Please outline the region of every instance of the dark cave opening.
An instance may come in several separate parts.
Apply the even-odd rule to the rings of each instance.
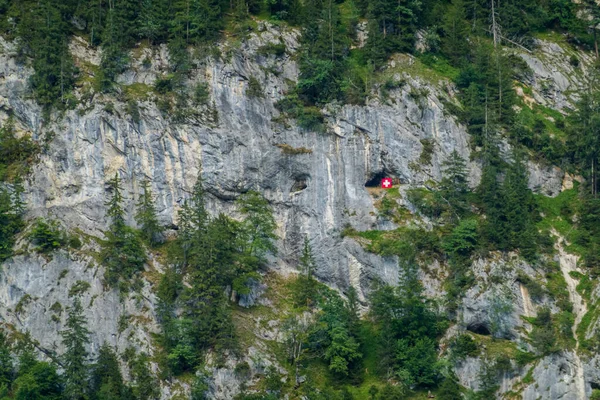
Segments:
[[[479,335],[483,335],[487,336],[491,335],[491,332],[489,328],[486,324],[480,323],[474,323],[467,326],[467,330],[474,333]]]
[[[389,176],[389,174],[385,173],[387,172],[383,170],[376,173],[365,183],[365,187],[380,187],[382,179]]]

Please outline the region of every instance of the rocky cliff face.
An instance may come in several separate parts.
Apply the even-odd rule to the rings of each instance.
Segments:
[[[374,94],[364,106],[332,105],[325,109],[327,132],[320,134],[277,122],[276,104],[299,74],[293,56],[298,44],[297,32],[265,24],[237,47],[223,43],[220,57],[197,58],[189,86],[207,81],[210,95],[207,105],[197,107],[191,117],[176,123],[159,109],[149,94],[150,87],[168,66],[167,50],[145,48],[133,53],[133,67],[120,77],[122,95],[94,94],[88,82],[99,59],[98,52],[75,38],[70,47],[83,74],[77,92],[79,107],[48,119],[28,96],[27,80],[32,71],[14,62],[14,44],[0,40],[0,117],[15,116],[19,132],[31,132],[35,140],[48,142],[27,182],[28,219],[45,215],[63,221],[66,227],[88,239],[80,252],[58,252],[49,260],[30,252],[26,239],[19,242],[19,254],[4,264],[0,276],[0,319],[18,331],[29,331],[43,349],[62,351],[58,332],[65,316],[54,305],[70,305],[69,290],[80,280],[91,284],[82,298],[92,333],[92,353],[105,341],[123,350],[130,346],[152,352],[151,332],[157,329],[154,312],[154,296],[147,281],[141,295],[120,299],[118,293],[102,287],[103,269],[86,250],[95,248],[94,240],[107,228],[105,182],[117,172],[123,180],[129,223],[133,224],[133,210],[143,178],[151,182],[161,222],[173,228],[177,212],[201,171],[209,196],[209,211],[236,214],[233,200],[241,193],[254,188],[264,194],[273,207],[279,228],[278,255],[271,260],[271,268],[281,273],[293,272],[304,235],[309,238],[318,263],[317,278],[342,292],[353,285],[364,303],[372,280],[379,279],[392,284],[398,280],[397,260],[368,253],[353,239],[340,236],[347,224],[359,230],[394,228],[393,223],[378,217],[370,187],[383,175],[394,177],[402,193],[406,188],[419,186],[441,177],[442,164],[454,149],[469,160],[468,134],[443,104],[454,101],[454,88],[440,76],[418,74],[418,61],[409,56],[398,56],[391,62],[389,72],[404,84],[384,99]],[[504,296],[513,309],[501,322],[506,325],[506,339],[527,349],[522,333],[531,327],[520,317],[536,315],[526,288],[516,279],[519,271],[535,276],[536,270],[519,260],[478,260],[474,266],[479,283],[464,294],[459,323],[448,335],[467,329],[482,333],[489,329],[495,299]],[[520,392],[525,399],[582,399],[591,392],[591,383],[600,382],[600,369],[569,351],[546,358],[503,379],[501,392]],[[580,74],[571,71],[566,60],[549,65],[543,60],[564,50],[556,44],[540,42],[542,52],[520,54],[533,71],[527,76],[534,90],[533,100],[560,110],[573,104],[568,91],[581,86]],[[558,168],[530,163],[530,187],[553,197],[563,188],[563,174]],[[214,398],[230,398],[239,386],[231,366],[214,371]],[[467,359],[457,370],[462,384],[475,389],[482,360]],[[428,295],[439,296],[444,265],[422,273]],[[261,55],[260,47],[282,41],[286,47],[285,56]],[[186,391],[186,385],[163,383],[163,398]],[[129,93],[138,93],[139,118],[132,116],[126,98]],[[251,76],[260,82],[262,94],[251,96],[248,89]],[[423,164],[424,140],[434,143],[430,162]],[[478,164],[470,162],[471,184],[477,184],[480,173]],[[153,259],[145,269],[148,280],[162,265]],[[532,367],[533,383],[520,382]],[[265,348],[252,349],[269,361]],[[265,367],[250,361],[252,372]],[[554,299],[544,298],[543,303],[552,306]],[[245,359],[255,360],[251,351]],[[285,150],[304,148],[302,152]]]

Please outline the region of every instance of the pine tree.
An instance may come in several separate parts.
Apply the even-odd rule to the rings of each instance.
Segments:
[[[142,237],[152,246],[155,246],[161,243],[163,228],[159,223],[157,217],[153,198],[149,183],[146,179],[142,183],[143,192],[137,204],[137,212],[135,218],[140,227],[142,233]]]
[[[121,374],[118,360],[114,351],[108,344],[104,343],[99,350],[97,362],[91,367],[91,399],[104,400],[126,400],[127,389],[125,385]]]
[[[532,259],[535,255],[536,251],[536,242],[537,230],[535,226],[534,219],[536,215],[536,205],[535,200],[531,191],[528,187],[528,179],[526,167],[520,154],[516,154],[513,163],[508,167],[503,185],[503,190],[506,202],[505,205],[507,224],[509,229],[508,244],[511,249],[521,249],[522,254],[528,259]]]
[[[453,371],[449,376],[445,378],[441,385],[437,395],[437,399],[442,400],[461,400],[463,399],[457,377]]]
[[[101,254],[102,261],[106,267],[106,272],[105,277],[108,284],[113,285],[119,282],[120,278],[129,279],[137,272],[143,269],[144,264],[146,261],[146,254],[141,240],[137,232],[133,229],[125,224],[125,214],[122,204],[123,201],[121,183],[119,176],[115,173],[115,177],[108,182],[112,192],[112,196],[106,204],[108,207],[107,214],[111,219],[111,223],[107,232],[105,232],[106,239]]]
[[[131,375],[134,379],[135,383],[133,386],[133,392],[136,400],[156,400],[160,399],[160,392],[158,383],[155,377],[151,373],[148,367],[150,363],[150,359],[147,354],[142,353],[134,359],[130,365],[131,369]]]
[[[13,360],[11,355],[10,346],[7,339],[6,335],[4,331],[0,331],[0,388],[9,388],[14,378],[15,372]]]
[[[249,191],[237,200],[237,204],[240,208],[240,211],[245,217],[241,227],[244,242],[242,252],[255,259],[257,265],[264,263],[264,258],[267,253],[275,254],[276,250],[274,242],[277,238],[275,232],[277,225],[274,218],[268,201],[257,192],[253,191]]]
[[[189,264],[190,252],[193,251],[195,242],[202,241],[205,235],[209,219],[209,217],[204,205],[204,191],[202,178],[200,173],[192,191],[191,197],[184,202],[184,204],[178,214],[178,224],[179,232],[176,243],[176,247],[182,251],[177,257],[177,262],[183,269]]]
[[[463,216],[469,211],[468,196],[469,191],[468,180],[468,169],[465,161],[455,149],[451,154],[448,160],[443,163],[444,170],[442,179],[440,182],[440,194],[452,209],[451,216]]]
[[[466,16],[466,9],[464,0],[453,0],[452,4],[444,16],[443,24],[444,36],[442,44],[442,48],[444,52],[453,62],[458,64],[468,53],[468,46],[465,46],[469,32],[469,28]]]
[[[115,83],[117,75],[125,70],[128,62],[127,55],[124,49],[125,43],[125,36],[121,26],[121,20],[113,2],[109,2],[109,7],[106,18],[105,26],[103,30],[102,45],[102,57],[100,65],[100,74],[98,78],[100,89],[104,91],[110,91]]]
[[[152,44],[161,43],[167,41],[168,35],[170,18],[169,5],[169,0],[142,0],[141,2],[137,25],[138,25],[138,33],[140,37],[145,38]]]
[[[15,236],[23,227],[22,215],[15,204],[15,196],[10,194],[6,188],[2,187],[0,190],[0,261],[3,261],[12,255],[13,249],[15,242]]]
[[[568,144],[570,148],[570,153],[573,160],[581,169],[588,182],[587,186],[592,198],[596,198],[598,194],[599,183],[597,178],[598,174],[600,150],[600,92],[594,85],[588,93],[584,93],[577,105],[577,107],[571,118],[571,126],[569,130],[569,139]]]
[[[107,214],[111,219],[111,230],[117,233],[125,226],[125,213],[122,206],[123,200],[122,192],[121,179],[116,172],[114,177],[108,181],[108,185],[112,193],[110,200],[105,204],[108,207]]]
[[[303,250],[300,258],[299,259],[299,264],[298,269],[300,270],[300,274],[297,279],[296,284],[295,295],[294,293],[295,303],[299,306],[305,306],[310,307],[312,303],[317,299],[315,299],[317,292],[317,283],[313,277],[316,266],[308,238],[305,237]]]
[[[83,400],[88,399],[88,388],[89,368],[87,364],[88,353],[85,346],[90,343],[89,336],[90,332],[87,328],[87,320],[83,314],[83,310],[79,298],[75,298],[73,304],[68,310],[68,316],[66,322],[66,329],[61,332],[63,343],[66,349],[63,359],[65,384],[65,397],[69,400]]]
[[[65,96],[70,90],[72,86],[74,69],[73,62],[68,49],[68,29],[57,5],[52,0],[43,0],[30,11],[31,16],[20,20],[19,30],[32,54],[34,73],[31,79],[31,83],[38,103],[46,107],[53,105],[65,100]]]

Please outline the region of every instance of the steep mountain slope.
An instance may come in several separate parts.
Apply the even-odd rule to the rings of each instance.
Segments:
[[[374,92],[365,105],[330,105],[325,108],[326,133],[298,129],[293,120],[284,121],[275,106],[299,76],[294,54],[299,42],[297,31],[261,22],[257,32],[238,45],[225,42],[220,45],[221,56],[197,57],[188,85],[207,82],[209,98],[177,123],[162,109],[152,87],[166,69],[168,54],[165,47],[135,49],[131,69],[119,76],[120,89],[117,94],[97,94],[90,83],[100,56],[83,39],[74,38],[69,46],[82,73],[75,92],[80,102],[75,109],[47,117],[29,96],[27,88],[31,70],[15,61],[15,43],[0,41],[0,110],[3,119],[13,115],[19,135],[29,131],[44,147],[25,184],[28,222],[40,217],[56,219],[83,239],[81,250],[59,250],[50,257],[36,254],[24,233],[18,239],[16,255],[4,263],[0,275],[0,315],[6,327],[30,334],[44,352],[63,353],[60,334],[66,315],[59,310],[72,303],[74,285],[82,281],[91,284],[80,293],[91,333],[90,349],[93,357],[105,341],[122,353],[130,347],[153,354],[156,350],[152,334],[158,332],[155,293],[158,273],[166,270],[162,250],[151,251],[140,292],[122,296],[117,290],[103,286],[104,267],[97,261],[98,242],[108,228],[106,182],[117,173],[122,179],[127,220],[131,225],[142,179],[150,180],[160,221],[176,235],[177,213],[201,173],[207,193],[207,207],[212,214],[240,215],[233,200],[248,190],[257,190],[268,199],[278,225],[277,255],[270,258],[265,285],[242,299],[242,304],[260,304],[248,310],[236,309],[236,322],[246,330],[244,356],[207,363],[212,398],[228,399],[240,392],[244,382],[256,383],[269,365],[276,365],[289,380],[293,378],[269,343],[284,340],[279,328],[287,305],[277,297],[283,277],[296,270],[304,236],[309,239],[316,261],[316,278],[344,294],[353,286],[365,310],[374,280],[396,285],[401,274],[396,255],[381,256],[368,251],[369,239],[343,232],[350,227],[357,231],[391,231],[403,222],[383,216],[379,209],[384,193],[377,187],[382,176],[392,176],[400,190],[391,208],[411,210],[415,221],[419,212],[405,199],[408,188],[426,188],[442,178],[443,164],[454,150],[468,161],[471,152],[467,130],[449,110],[456,103],[454,86],[441,74],[424,66],[419,59],[406,55],[396,55],[385,72],[400,84],[386,96]],[[512,253],[506,256],[493,253],[472,263],[476,283],[463,294],[455,323],[446,334],[445,342],[467,330],[485,345],[483,352],[456,363],[456,372],[462,386],[478,390],[481,372],[496,350],[517,357],[518,350],[532,350],[527,338],[538,306],[559,311],[557,294],[566,294],[574,305],[576,344],[532,362],[509,361],[514,368],[501,377],[499,394],[505,398],[586,399],[600,383],[598,359],[580,349],[578,338],[595,336],[596,314],[590,314],[583,333],[578,332],[587,311],[594,312],[598,291],[581,298],[573,277],[575,257],[560,246],[557,259],[563,278],[547,274]],[[525,103],[540,104],[555,112],[571,107],[584,83],[590,56],[550,41],[541,41],[535,53],[519,53],[531,70],[520,91]],[[542,196],[554,197],[572,186],[572,178],[556,167],[529,162],[529,186]],[[428,297],[442,301],[448,265],[434,260],[419,272]],[[189,393],[189,377],[161,380],[162,399]],[[547,286],[559,286],[532,302],[524,276]],[[476,187],[482,171],[477,161],[469,161],[470,185]],[[284,55],[265,55],[260,48],[284,42]],[[582,65],[576,72],[566,59],[566,52],[576,52]],[[245,361],[249,366],[249,377],[241,378],[235,367]],[[490,335],[501,324],[501,338],[491,340]],[[419,218],[423,227],[432,224],[425,216]]]

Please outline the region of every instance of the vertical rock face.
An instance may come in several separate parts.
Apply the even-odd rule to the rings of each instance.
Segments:
[[[207,81],[210,94],[209,105],[198,106],[190,117],[176,123],[150,100],[139,98],[140,119],[131,117],[122,96],[95,95],[50,122],[28,97],[27,81],[32,71],[14,62],[13,44],[0,40],[0,119],[14,114],[19,132],[31,132],[35,139],[48,143],[27,181],[28,218],[47,216],[61,220],[67,228],[100,238],[108,223],[105,205],[107,199],[106,182],[117,173],[123,180],[128,222],[134,226],[133,213],[142,180],[149,179],[156,201],[160,222],[171,227],[177,224],[177,211],[187,197],[200,172],[204,180],[211,212],[236,213],[233,201],[239,194],[252,189],[260,191],[271,202],[278,224],[278,256],[270,261],[272,268],[284,273],[294,270],[304,236],[309,237],[317,262],[317,278],[342,292],[352,285],[364,303],[372,280],[379,279],[392,284],[398,281],[397,259],[370,254],[356,241],[340,236],[347,224],[359,230],[393,228],[393,224],[380,221],[367,186],[382,176],[392,176],[402,189],[441,179],[443,163],[454,149],[469,160],[469,135],[443,105],[454,96],[447,86],[404,73],[400,64],[395,78],[407,82],[399,89],[392,91],[386,101],[370,98],[365,105],[332,105],[324,110],[328,129],[324,134],[273,121],[280,115],[275,106],[298,75],[298,69],[291,56],[298,46],[298,33],[266,25],[238,48],[221,47],[222,58],[195,60],[196,68],[188,86]],[[92,333],[92,352],[105,341],[123,350],[129,346],[152,351],[150,333],[157,329],[154,312],[155,300],[147,282],[139,298],[119,299],[119,294],[102,287],[103,268],[84,252],[69,254],[57,252],[50,261],[29,253],[24,239],[19,245],[24,253],[5,263],[0,274],[0,319],[20,331],[30,331],[43,349],[62,351],[57,330],[65,316],[57,310],[71,305],[69,290],[81,280],[90,284],[82,298]],[[528,328],[519,316],[530,314],[530,302],[516,278],[516,271],[534,274],[529,264],[482,260],[474,264],[480,283],[465,294],[459,328],[489,335],[493,318],[493,301],[501,291],[513,306],[510,312],[500,318],[507,339],[518,340],[520,328]],[[132,69],[118,78],[123,87],[148,89],[166,69],[168,54],[165,48],[143,50],[133,63]],[[556,383],[560,374],[572,376],[556,365],[571,360],[569,352],[542,360],[532,373],[549,387],[550,398],[530,386],[522,393],[527,398],[563,399],[571,389]],[[559,169],[530,164],[530,186],[549,196],[560,192],[563,176]],[[230,370],[217,371],[213,389],[215,398],[231,398],[233,377]],[[71,46],[78,64],[98,64],[98,53],[76,38]],[[478,369],[468,362],[458,371],[463,385],[474,387]],[[261,55],[258,49],[267,44],[284,42],[288,53],[280,57]],[[435,296],[442,292],[440,278],[423,275],[427,293]],[[250,96],[248,90],[250,77],[259,80],[262,96]],[[423,164],[424,140],[434,143],[430,162]],[[472,185],[477,184],[480,173],[477,163],[470,163]],[[149,273],[162,267],[154,260],[146,267]],[[552,79],[534,68],[535,79]],[[169,398],[174,389],[164,386],[164,398]],[[218,123],[211,121],[208,114],[218,112]],[[418,100],[412,93],[420,89],[425,95]],[[491,279],[497,271],[502,285]],[[152,66],[143,66],[142,59],[149,58]],[[586,376],[599,376],[592,367]],[[95,247],[92,240],[83,249]]]

